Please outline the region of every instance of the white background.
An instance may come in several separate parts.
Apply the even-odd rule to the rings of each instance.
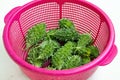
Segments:
[[[4,17],[9,11],[10,10],[15,7],[18,6],[22,5],[32,0],[0,0],[0,80],[31,80],[25,76],[21,71],[17,65],[10,59],[4,48],[2,38],[3,29],[5,24],[4,23]],[[120,1],[118,0],[86,0],[96,5],[102,9],[111,19],[114,25],[115,30],[116,34],[115,44],[117,45],[119,51],[120,45]],[[114,60],[113,59],[112,63],[106,66],[99,67],[98,70],[87,80],[120,80],[120,55],[118,51],[118,54]]]

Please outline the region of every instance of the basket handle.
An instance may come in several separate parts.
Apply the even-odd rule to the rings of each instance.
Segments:
[[[15,12],[19,10],[21,7],[22,6],[19,6],[14,8],[8,13],[7,14],[4,19],[4,22],[7,23]]]
[[[112,61],[115,57],[116,56],[118,51],[116,45],[113,45],[110,51],[109,52],[109,53],[105,59],[101,62],[100,62],[99,66],[104,66],[112,62]]]

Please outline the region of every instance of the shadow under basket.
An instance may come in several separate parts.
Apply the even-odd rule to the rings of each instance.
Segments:
[[[25,74],[32,80],[85,80],[92,75],[97,68],[99,66],[103,66],[108,64],[113,60],[117,53],[117,49],[115,45],[114,44],[115,35],[114,30],[112,23],[106,14],[100,9],[96,6],[89,2],[82,0],[35,0],[33,1],[28,3],[22,6],[19,6],[13,9],[6,15],[5,20],[5,24],[6,24],[4,28],[3,37],[4,45],[7,51],[10,56],[20,67]],[[58,21],[62,18],[67,18],[73,21],[77,30],[81,33],[85,33],[91,31],[93,39],[94,39],[94,45],[95,45],[99,48],[100,54],[96,59],[89,63],[85,65],[71,69],[65,70],[49,70],[42,68],[38,68],[31,65],[26,62],[25,59],[27,53],[25,50],[25,37],[27,30],[37,23],[44,22],[47,24],[47,30],[57,28],[58,24]]]

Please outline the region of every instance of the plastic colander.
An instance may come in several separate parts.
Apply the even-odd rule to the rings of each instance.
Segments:
[[[32,80],[85,80],[89,77],[94,73],[98,66],[103,66],[109,64],[117,54],[117,49],[115,45],[114,44],[115,35],[114,30],[112,23],[106,14],[100,9],[96,6],[92,4],[89,2],[82,0],[35,0],[33,1],[28,3],[22,6],[19,6],[15,8],[8,13],[5,18],[5,26],[3,34],[3,39],[5,47],[7,51],[10,56],[20,67],[25,74]],[[99,48],[100,52],[100,56],[91,62],[85,65],[71,69],[65,70],[49,70],[42,68],[38,68],[26,62],[25,60],[27,53],[24,48],[25,48],[25,37],[27,30],[37,23],[44,22],[47,24],[47,30],[57,28],[58,24],[58,21],[62,18],[67,18],[73,21],[75,25],[77,30],[81,33],[83,33],[91,31],[93,39],[94,39],[94,45],[95,45]]]

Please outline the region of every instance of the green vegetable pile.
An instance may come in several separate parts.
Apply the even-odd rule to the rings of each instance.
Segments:
[[[26,59],[27,62],[35,66],[49,69],[56,70],[68,69],[77,67],[88,63],[94,59],[99,55],[99,51],[97,47],[92,44],[93,40],[90,33],[88,33],[80,34],[75,28],[75,24],[74,26],[73,22],[68,19],[64,18],[63,18],[59,20],[59,24],[58,28],[47,31],[46,30],[46,24],[44,23],[40,23],[35,25],[27,31],[26,37],[26,48],[28,51],[28,55]]]

